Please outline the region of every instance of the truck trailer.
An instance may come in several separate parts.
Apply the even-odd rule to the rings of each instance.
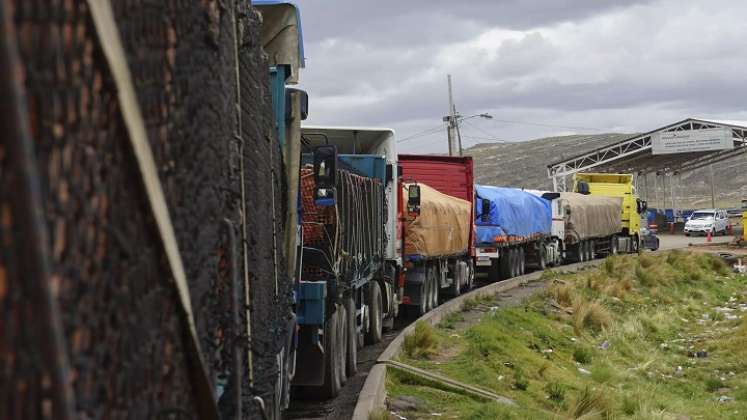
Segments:
[[[419,155],[399,155],[400,175],[400,189],[404,195],[399,208],[399,245],[402,256],[403,266],[399,274],[399,288],[402,304],[413,306],[420,315],[438,305],[441,289],[455,296],[472,286],[474,275],[474,230],[473,205],[474,201],[473,166],[471,157],[454,157]]]
[[[478,269],[487,270],[488,279],[492,282],[525,274],[527,262],[534,264],[540,269],[544,269],[547,265],[559,262],[558,243],[553,241],[552,230],[551,202],[537,195],[519,189],[476,185],[475,215],[476,233],[476,262]]]
[[[646,213],[648,203],[639,199],[635,192],[634,178],[633,174],[597,173],[576,173],[573,178],[574,192],[593,197],[609,197],[621,199],[619,217],[621,229],[607,240],[598,240],[593,238],[580,244],[580,248],[577,252],[578,258],[593,258],[595,253],[615,254],[619,252],[624,253],[634,253],[640,251],[640,237],[641,219]]]

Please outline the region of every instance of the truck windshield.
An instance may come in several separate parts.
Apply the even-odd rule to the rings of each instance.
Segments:
[[[710,219],[714,218],[714,213],[710,212],[696,212],[692,214],[691,219],[692,220],[699,220]]]

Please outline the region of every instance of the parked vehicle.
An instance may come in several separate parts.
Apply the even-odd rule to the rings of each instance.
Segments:
[[[574,175],[574,191],[585,195],[601,197],[612,197],[621,199],[619,218],[619,231],[611,235],[608,241],[606,237],[590,239],[587,244],[581,243],[578,255],[592,256],[596,253],[614,254],[618,252],[624,253],[637,252],[640,248],[640,237],[641,217],[646,214],[647,203],[637,197],[632,174],[578,173]],[[596,230],[602,226],[594,226]]]
[[[685,235],[689,236],[692,234],[701,234],[705,235],[710,232],[713,236],[720,234],[726,234],[729,226],[729,220],[725,210],[717,209],[706,209],[702,210],[698,210],[692,213],[685,224],[684,231]]]
[[[533,264],[543,270],[548,264],[560,264],[559,242],[552,237],[552,201],[519,189],[476,185],[475,215],[476,233],[476,265],[478,269],[487,269],[489,281],[497,281],[525,274],[527,264]]]
[[[394,152],[394,133],[387,129],[328,127],[302,127],[300,167],[301,190],[300,237],[300,262],[296,304],[299,328],[294,385],[315,388],[316,394],[326,398],[335,397],[348,378],[357,372],[357,349],[365,343],[372,344],[381,341],[383,327],[392,323],[398,312],[398,298],[396,294],[395,281],[400,259],[396,252],[396,210],[398,199],[395,179],[397,158]]]
[[[399,278],[402,295],[401,303],[415,308],[421,315],[439,304],[439,293],[443,290],[454,296],[471,287],[474,277],[474,233],[473,214],[474,192],[472,159],[468,157],[451,157],[420,155],[399,155],[401,189],[408,199],[401,201],[400,214],[403,268]]]

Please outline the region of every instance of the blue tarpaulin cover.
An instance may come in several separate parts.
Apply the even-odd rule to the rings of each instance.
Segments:
[[[519,189],[476,185],[476,192],[475,209],[477,232],[476,241],[477,245],[488,245],[496,243],[495,236],[529,237],[541,234],[550,235],[552,222],[551,203],[547,200]],[[482,214],[483,200],[489,201],[490,207],[487,220],[483,221]]]

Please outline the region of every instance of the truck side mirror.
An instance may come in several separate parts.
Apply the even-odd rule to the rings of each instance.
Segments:
[[[420,213],[421,197],[421,193],[420,186],[416,184],[408,185],[408,199],[407,208],[408,214],[412,217],[417,217]]]
[[[481,220],[484,224],[485,223],[489,222],[490,204],[490,201],[485,199],[481,199]]]
[[[315,204],[318,206],[333,206],[335,202],[336,168],[337,154],[336,146],[332,145],[323,145],[315,147],[313,155],[315,189],[314,194]]]
[[[583,181],[579,181],[577,184],[577,192],[581,194],[588,195],[590,194],[589,184],[587,182]]]
[[[637,210],[638,214],[643,214],[646,212],[647,208],[647,202],[639,199],[638,198],[636,202],[637,206]]]
[[[285,94],[286,96],[286,104],[290,104],[291,102],[290,97],[292,93],[296,92],[300,94],[300,108],[299,112],[301,120],[306,120],[308,116],[308,95],[306,91],[300,89],[292,88],[286,88]],[[285,115],[286,122],[291,119],[291,107],[286,105]]]

